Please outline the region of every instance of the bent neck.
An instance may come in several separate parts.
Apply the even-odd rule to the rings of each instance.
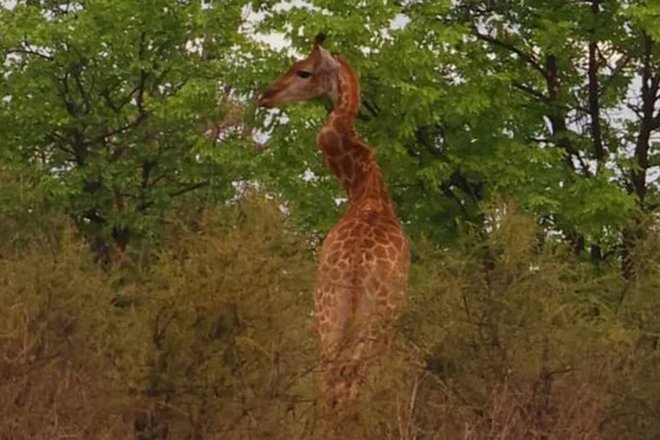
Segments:
[[[334,58],[339,63],[339,68],[337,72],[336,83],[330,96],[333,106],[331,114],[351,119],[354,119],[358,112],[360,104],[360,86],[358,78],[356,74],[348,62],[342,57],[338,56]]]
[[[329,94],[333,107],[323,127],[317,137],[317,142],[324,156],[326,163],[332,172],[340,181],[347,193],[349,201],[348,211],[355,209],[363,209],[384,210],[394,213],[392,203],[383,183],[380,168],[376,160],[374,150],[359,138],[355,131],[354,121],[360,105],[360,88],[357,76],[347,61],[340,57],[336,57],[340,67],[337,73],[336,81]]]

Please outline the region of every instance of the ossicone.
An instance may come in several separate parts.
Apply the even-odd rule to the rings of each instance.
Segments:
[[[314,44],[317,45],[321,45],[325,42],[326,38],[326,34],[322,32],[321,32],[317,34],[314,40]]]

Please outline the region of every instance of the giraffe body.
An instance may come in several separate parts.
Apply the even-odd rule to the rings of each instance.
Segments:
[[[268,107],[309,99],[324,95],[329,97],[333,104],[333,109],[317,136],[317,143],[331,172],[337,177],[347,192],[348,200],[346,211],[324,240],[320,253],[315,298],[315,316],[320,345],[323,374],[321,390],[330,407],[341,407],[357,398],[368,366],[393,334],[392,325],[400,314],[404,304],[410,257],[409,245],[395,212],[392,201],[384,185],[380,168],[376,160],[374,150],[362,141],[355,132],[354,122],[360,103],[360,91],[357,76],[347,61],[329,54],[316,40],[310,56],[296,63],[261,96],[259,104]]]

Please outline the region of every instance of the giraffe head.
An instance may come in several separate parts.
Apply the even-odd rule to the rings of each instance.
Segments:
[[[307,100],[323,96],[328,96],[334,100],[337,94],[337,73],[341,64],[322,46],[325,36],[320,33],[315,39],[311,52],[306,58],[296,62],[264,92],[260,96],[258,102],[259,106],[270,108],[293,102]]]

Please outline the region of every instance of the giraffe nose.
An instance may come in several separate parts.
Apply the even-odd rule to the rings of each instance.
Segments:
[[[258,100],[258,106],[261,107],[267,108],[271,108],[271,106],[268,101],[268,98],[264,97],[265,96],[260,96]]]
[[[268,99],[267,92],[263,92],[259,97],[257,102],[259,107],[264,107],[268,108],[269,107],[268,103]]]
[[[258,99],[258,106],[266,108],[272,108],[273,106],[272,99],[273,97],[276,93],[276,91],[271,88],[269,88],[260,95]]]

